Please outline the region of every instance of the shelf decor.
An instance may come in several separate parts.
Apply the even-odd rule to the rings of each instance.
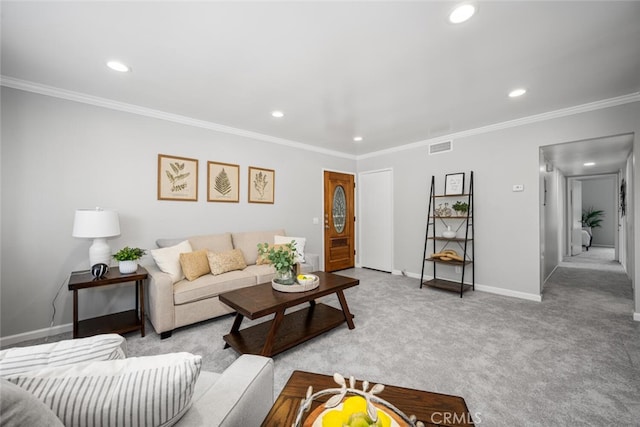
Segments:
[[[239,165],[208,161],[208,173],[207,177],[208,189],[208,202],[222,202],[239,203]]]
[[[189,158],[180,157],[158,154],[158,173],[157,196],[158,200],[191,201],[197,201],[197,190],[198,160]]]
[[[444,195],[450,196],[453,195],[463,195],[464,189],[465,173],[456,173],[454,174],[446,174],[445,179],[445,186]]]

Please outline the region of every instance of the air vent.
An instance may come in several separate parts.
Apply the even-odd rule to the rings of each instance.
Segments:
[[[452,141],[446,141],[444,142],[438,143],[434,143],[429,145],[429,155],[438,154],[446,152],[452,151]]]

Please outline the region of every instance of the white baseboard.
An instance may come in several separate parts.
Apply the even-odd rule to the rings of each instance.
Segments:
[[[67,323],[69,324],[60,325],[48,328],[45,328],[0,338],[0,347],[4,348],[4,347],[16,344],[25,341],[36,339],[38,339],[73,331],[73,323]]]
[[[475,289],[481,291],[500,295],[505,296],[513,297],[526,300],[537,302],[543,301],[541,295],[532,294],[518,291],[516,291],[479,284],[475,284]]]
[[[640,321],[640,313],[634,312],[633,316],[633,320],[636,321]]]
[[[538,302],[542,302],[542,297],[539,295],[532,294],[500,288],[475,283],[475,290],[490,293],[522,299]],[[414,278],[419,280],[421,276],[420,274],[407,272],[404,274],[408,277]],[[424,279],[429,280],[433,279],[433,277],[425,275]]]

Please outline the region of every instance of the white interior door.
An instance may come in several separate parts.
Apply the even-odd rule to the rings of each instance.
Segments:
[[[571,255],[579,255],[582,251],[582,182],[577,180],[571,180],[571,193],[570,197],[571,205]]]
[[[363,267],[384,271],[391,272],[393,267],[393,192],[392,188],[393,181],[392,170],[387,169],[376,171],[359,173],[358,183],[359,207],[356,222],[359,227],[359,243],[358,254],[359,264]]]

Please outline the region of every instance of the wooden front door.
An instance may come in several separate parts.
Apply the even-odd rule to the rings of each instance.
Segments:
[[[324,257],[324,271],[329,272],[355,267],[355,244],[354,175],[325,171],[324,176]]]

